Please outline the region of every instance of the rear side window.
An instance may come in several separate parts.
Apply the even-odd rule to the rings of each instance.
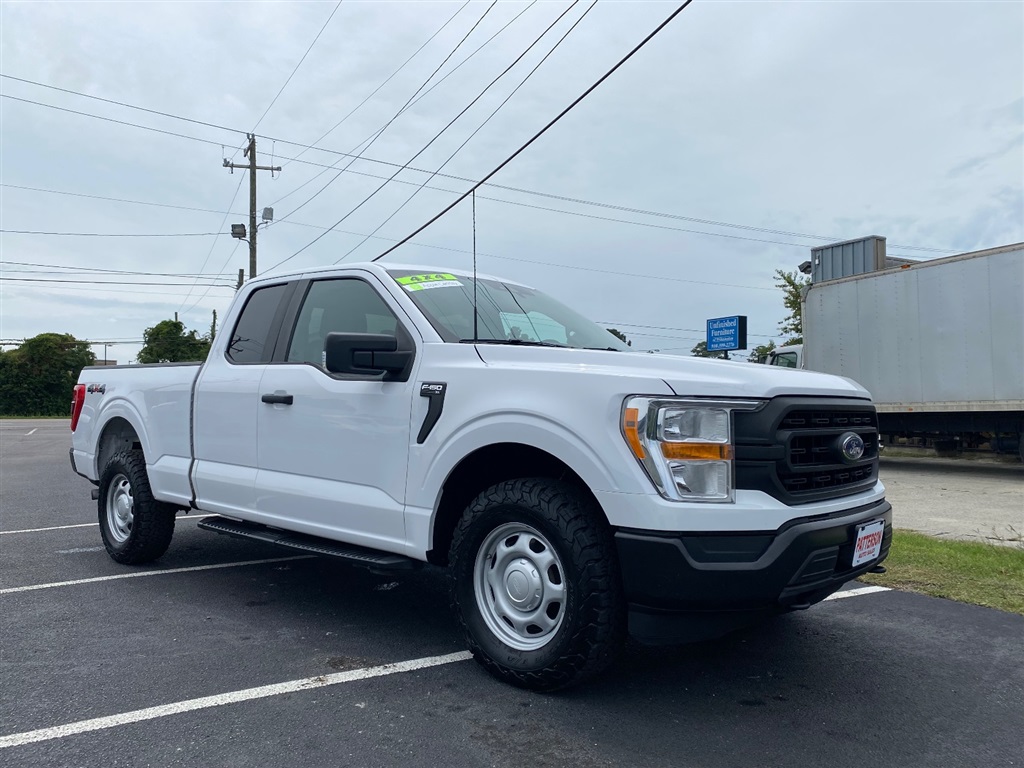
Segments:
[[[249,297],[234,328],[226,356],[234,363],[269,363],[272,353],[273,340],[269,338],[274,319],[286,289],[286,283],[255,290]]]

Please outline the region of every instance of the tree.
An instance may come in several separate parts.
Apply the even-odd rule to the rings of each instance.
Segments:
[[[757,346],[753,349],[748,357],[749,362],[761,363],[766,360],[771,352],[776,349],[773,339],[766,344]]]
[[[7,352],[0,352],[0,416],[63,416],[69,413],[73,388],[83,367],[95,364],[95,357],[88,343],[77,339],[70,334],[44,333],[26,340],[18,347]]]
[[[777,279],[776,286],[782,290],[784,295],[783,302],[789,313],[779,325],[780,334],[791,336],[782,345],[802,344],[802,307],[803,289],[810,284],[810,278],[802,276],[796,271],[790,273],[777,268],[775,275]]]
[[[195,329],[186,333],[183,323],[177,320],[165,320],[144,331],[144,344],[137,357],[138,363],[188,362],[201,361],[206,358],[210,345],[210,338],[197,336]]]
[[[629,346],[631,346],[631,342],[624,333],[616,329],[612,328],[608,328],[607,330],[613,335],[618,338]]]
[[[723,352],[719,351],[709,351],[707,348],[707,341],[701,341],[691,349],[691,356],[710,358],[724,358]]]

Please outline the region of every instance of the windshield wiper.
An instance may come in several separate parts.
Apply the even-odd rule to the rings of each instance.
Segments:
[[[460,339],[459,343],[482,344],[516,345],[563,348],[569,348],[567,345],[549,342],[518,339],[493,339],[481,338],[479,339]]]

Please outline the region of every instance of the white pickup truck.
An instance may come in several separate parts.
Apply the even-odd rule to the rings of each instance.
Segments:
[[[877,416],[865,390],[841,377],[744,363],[633,353],[607,331],[534,288],[493,278],[411,267],[362,264],[270,276],[251,281],[238,292],[205,363],[86,368],[76,386],[72,410],[72,468],[94,483],[102,539],[112,559],[129,565],[151,561],[167,551],[179,509],[209,512],[199,527],[339,557],[375,569],[410,568],[429,563],[449,569],[452,603],[476,659],[496,677],[520,686],[547,691],[573,684],[601,671],[614,659],[628,632],[643,642],[677,642],[714,636],[780,612],[809,607],[867,570],[880,571],[891,541],[891,508],[877,475]]]

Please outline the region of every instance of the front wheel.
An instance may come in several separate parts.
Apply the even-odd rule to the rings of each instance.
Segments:
[[[153,499],[148,478],[144,456],[140,450],[123,450],[113,455],[102,471],[99,484],[98,507],[99,526],[104,545],[111,558],[122,564],[142,564],[159,558],[168,548],[174,531],[176,507]]]
[[[547,479],[521,479],[500,483],[481,494],[468,506],[455,532],[450,555],[450,585],[453,605],[475,659],[492,674],[505,682],[536,690],[554,690],[576,684],[604,670],[616,658],[625,638],[625,613],[615,548],[606,522],[590,500],[572,485]]]

